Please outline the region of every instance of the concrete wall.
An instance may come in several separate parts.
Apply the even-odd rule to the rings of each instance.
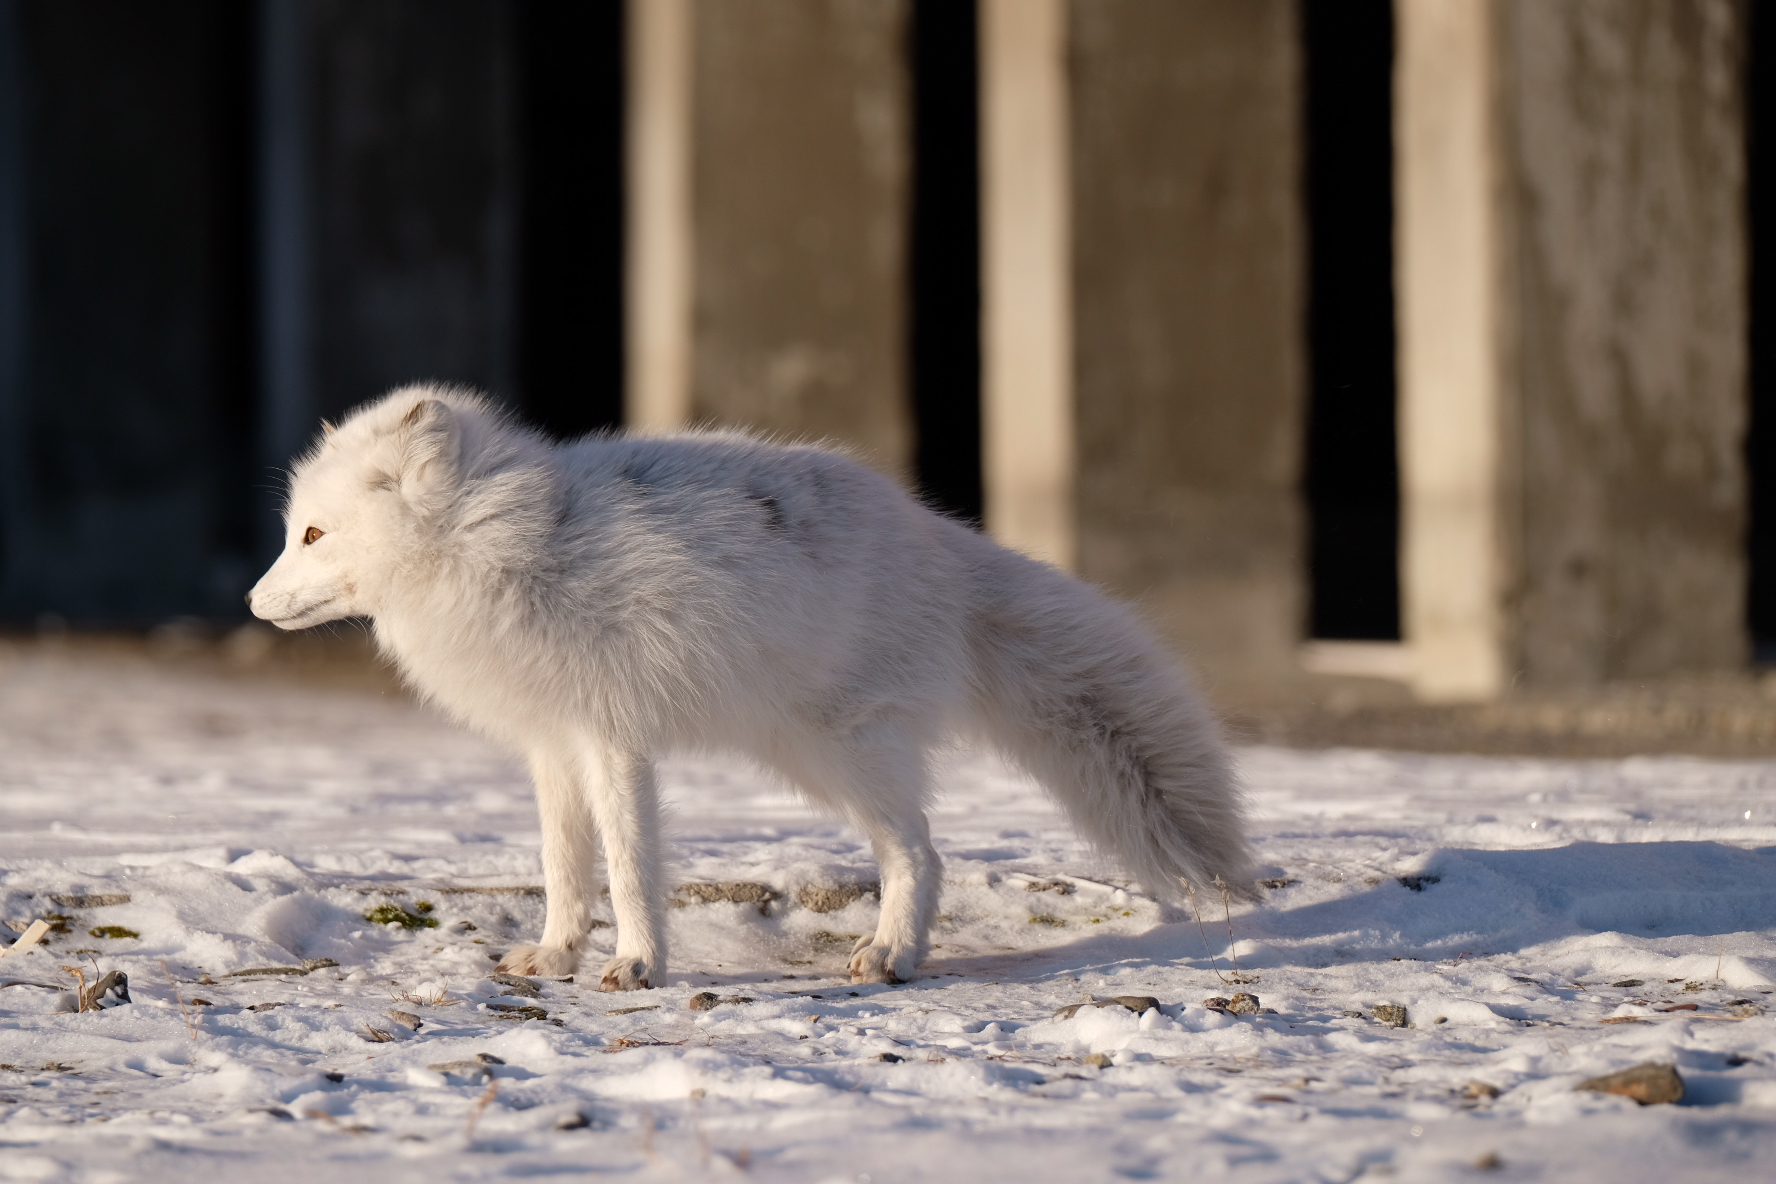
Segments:
[[[1220,684],[1292,677],[1303,614],[1302,514],[1299,494],[1304,374],[1302,213],[1300,206],[1300,67],[1293,0],[1074,0],[1071,13],[1072,165],[1078,569],[1082,575],[1134,599]]]
[[[1517,208],[1517,271],[1523,452],[1516,667],[1527,684],[1577,684],[1686,670],[1736,668],[1746,663],[1743,439],[1746,415],[1746,261],[1740,65],[1744,6],[1729,0],[1621,0],[1584,4],[1513,0],[1504,37],[1510,115],[1506,130]]]
[[[690,415],[695,422],[744,425],[800,437],[825,437],[851,443],[882,468],[903,473],[911,457],[912,430],[906,389],[904,296],[909,108],[905,45],[906,0],[697,0],[692,19],[692,345]]]
[[[1419,693],[1431,699],[1494,698],[1514,686],[1570,685],[1691,670],[1732,669],[1745,664],[1744,462],[1746,289],[1743,205],[1742,7],[1731,0],[1606,0],[1585,4],[1522,0],[1401,0],[1397,101],[1405,615]]]

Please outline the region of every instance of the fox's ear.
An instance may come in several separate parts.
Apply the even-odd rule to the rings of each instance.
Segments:
[[[417,510],[424,513],[436,508],[439,502],[457,483],[460,448],[460,425],[453,409],[438,399],[422,399],[400,421],[398,430],[401,452],[399,487],[404,498]]]

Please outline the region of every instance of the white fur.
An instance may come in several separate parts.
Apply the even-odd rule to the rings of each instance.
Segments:
[[[363,615],[410,683],[453,715],[528,754],[542,812],[547,919],[540,944],[512,949],[501,966],[523,973],[573,974],[590,924],[601,835],[618,926],[616,956],[601,970],[604,989],[629,989],[663,982],[665,883],[654,761],[675,750],[731,750],[756,760],[867,833],[882,869],[880,925],[851,956],[857,982],[907,980],[926,951],[941,869],[927,832],[928,754],[956,735],[990,742],[1045,785],[1085,834],[1164,898],[1210,881],[1250,892],[1239,794],[1212,717],[1181,671],[1134,615],[1088,586],[924,508],[889,480],[830,450],[773,444],[729,432],[656,437],[597,436],[556,446],[459,390],[410,386],[359,409],[297,464],[286,515],[286,549],[249,596],[255,614],[288,630]]]

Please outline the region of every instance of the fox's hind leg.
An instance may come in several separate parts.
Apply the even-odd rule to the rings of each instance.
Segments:
[[[665,952],[665,901],[661,823],[654,769],[648,760],[624,757],[602,761],[589,784],[592,808],[603,839],[617,933],[615,956],[604,966],[599,987],[606,991],[645,989],[663,980]]]
[[[542,831],[542,852],[547,914],[541,943],[514,947],[501,960],[497,970],[516,974],[569,975],[575,973],[580,950],[592,923],[592,909],[597,899],[597,834],[590,802],[573,764],[552,754],[533,754],[531,765],[536,787]]]
[[[923,746],[899,727],[861,729],[844,746],[821,796],[838,806],[869,837],[882,877],[881,906],[876,934],[859,940],[852,953],[848,969],[854,983],[907,982],[928,949],[928,930],[937,909],[942,864],[931,843],[924,808],[926,774]]]
[[[916,807],[891,817],[865,822],[882,876],[881,908],[876,934],[860,939],[853,950],[848,969],[854,983],[908,982],[928,949],[928,930],[936,910],[942,865],[930,842],[928,826],[923,810]]]

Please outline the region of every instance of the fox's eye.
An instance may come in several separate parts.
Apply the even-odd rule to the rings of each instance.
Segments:
[[[304,545],[311,545],[323,536],[324,532],[315,527],[311,526],[306,529],[303,538]]]

